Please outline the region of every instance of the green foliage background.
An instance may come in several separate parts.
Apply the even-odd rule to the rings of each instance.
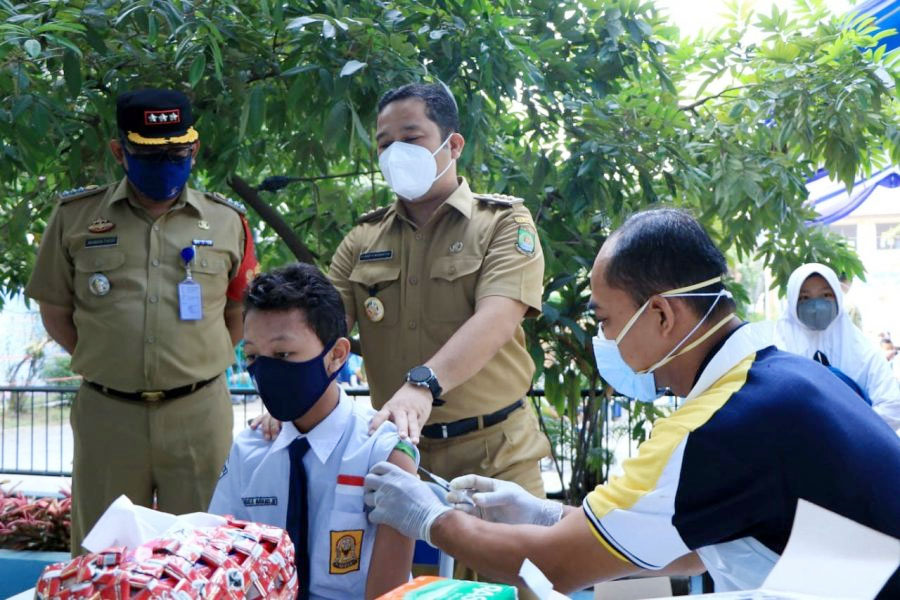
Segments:
[[[762,261],[782,284],[795,266],[810,259],[833,264],[838,270],[861,275],[861,263],[837,238],[818,228],[807,228],[804,179],[823,166],[849,186],[856,175],[897,160],[900,145],[892,86],[897,77],[896,59],[877,44],[883,36],[866,18],[834,18],[813,0],[797,1],[791,18],[774,7],[770,15],[756,16],[733,4],[731,25],[695,39],[682,39],[647,0],[456,0],[416,1],[148,0],[35,0],[20,3],[0,0],[0,283],[0,294],[20,291],[28,277],[40,236],[59,192],[75,186],[113,181],[122,175],[105,147],[115,134],[115,95],[142,86],[174,86],[190,94],[203,144],[193,185],[223,191],[233,174],[255,183],[272,174],[306,178],[279,193],[263,193],[326,267],[337,244],[362,212],[392,201],[379,173],[372,137],[377,99],[386,89],[414,81],[445,81],[459,104],[467,146],[458,166],[475,189],[523,196],[537,223],[547,259],[544,315],[527,325],[531,348],[574,468],[569,493],[574,499],[605,477],[600,425],[606,400],[578,390],[599,388],[588,343],[596,327],[585,311],[588,268],[605,235],[633,211],[663,203],[685,207],[698,216],[729,256]],[[252,215],[263,266],[279,265],[292,257],[270,227]],[[760,43],[745,43],[748,23],[756,22],[766,35]]]

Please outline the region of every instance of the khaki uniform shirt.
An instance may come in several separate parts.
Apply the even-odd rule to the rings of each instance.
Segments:
[[[347,312],[359,325],[361,344],[373,405],[380,409],[403,384],[408,370],[430,359],[474,313],[476,302],[488,296],[502,296],[520,301],[529,307],[528,316],[540,314],[544,259],[529,210],[507,197],[473,195],[464,179],[457,189],[419,230],[409,218],[401,201],[365,217],[344,239],[334,255],[329,276],[341,294]],[[433,409],[429,422],[440,423],[494,412],[522,397],[530,387],[535,366],[525,347],[525,333],[519,325],[513,339],[503,346],[475,376],[442,396],[446,403]],[[377,322],[367,314],[364,302],[373,295],[384,305],[384,317]]]
[[[126,178],[117,184],[62,198],[45,231],[26,294],[41,303],[72,308],[78,341],[72,357],[72,369],[90,381],[125,392],[170,389],[208,379],[222,373],[234,360],[233,346],[224,319],[227,286],[237,272],[244,249],[244,231],[238,210],[225,204],[226,199],[186,188],[169,211],[154,221],[136,202]],[[180,321],[177,286],[186,276],[185,265],[179,253],[196,240],[192,277],[202,288],[203,319],[195,321]],[[110,290],[103,296],[91,292],[88,279],[97,272],[109,278]],[[99,219],[113,224],[110,230],[96,233],[88,229],[102,229]]]

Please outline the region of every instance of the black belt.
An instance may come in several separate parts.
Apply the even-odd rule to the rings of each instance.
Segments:
[[[200,389],[219,377],[217,376],[210,379],[166,390],[154,391],[125,392],[109,388],[90,381],[85,381],[89,386],[106,395],[127,400],[153,402],[176,399],[190,394]]]
[[[523,400],[519,399],[510,405],[490,414],[477,417],[471,417],[448,423],[439,423],[427,425],[422,428],[421,432],[424,437],[434,439],[444,439],[459,436],[480,429],[495,425],[505,420],[511,413],[524,405]]]

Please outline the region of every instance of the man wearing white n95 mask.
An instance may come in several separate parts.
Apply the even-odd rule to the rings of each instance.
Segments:
[[[753,589],[763,582],[786,545],[799,498],[895,537],[900,537],[900,440],[847,386],[839,385],[825,367],[806,358],[779,351],[733,314],[734,306],[720,282],[727,269],[724,257],[693,217],[676,210],[662,209],[637,213],[606,240],[591,271],[592,306],[601,328],[595,347],[600,374],[614,387],[648,401],[665,387],[687,400],[671,416],[657,421],[651,436],[623,466],[623,474],[590,492],[581,507],[559,507],[531,497],[511,484],[481,477],[464,477],[453,480],[449,500],[465,510],[453,510],[437,502],[416,478],[383,462],[374,466],[365,480],[371,521],[388,524],[409,535],[420,537],[488,575],[513,583],[524,558],[532,560],[563,593],[592,583],[645,572],[659,574],[710,572],[719,591]],[[880,598],[900,596],[900,571],[888,581]]]

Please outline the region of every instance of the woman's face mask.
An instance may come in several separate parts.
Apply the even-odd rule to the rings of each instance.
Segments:
[[[163,152],[144,155],[129,153],[123,146],[124,156],[127,167],[127,177],[137,190],[152,200],[159,202],[165,202],[173,199],[179,195],[186,184],[191,171],[193,158],[189,152],[187,156],[173,159],[168,153]]]
[[[821,297],[822,298],[811,298],[799,301],[797,305],[797,315],[799,320],[807,327],[816,331],[824,331],[838,315],[837,303],[834,299]]]
[[[653,372],[677,357],[691,350],[708,338],[732,318],[730,313],[696,340],[678,351],[682,346],[697,330],[713,311],[721,297],[730,297],[730,293],[726,290],[710,293],[690,293],[694,290],[703,288],[721,280],[721,276],[706,281],[658,294],[667,297],[704,296],[716,296],[715,300],[705,314],[684,338],[664,357],[645,370],[636,373],[625,361],[619,350],[619,344],[649,304],[650,299],[642,305],[625,325],[615,340],[606,339],[601,330],[599,334],[593,338],[593,347],[598,371],[605,381],[620,394],[644,402],[651,402],[660,396]]]
[[[427,148],[418,145],[397,141],[393,142],[381,154],[379,158],[379,166],[386,181],[397,195],[404,199],[412,201],[422,197],[429,191],[434,182],[442,176],[452,166],[453,160],[449,161],[446,167],[438,175],[435,155],[449,143],[449,135],[434,153],[430,152]]]
[[[257,357],[247,369],[266,409],[273,417],[280,421],[293,421],[302,417],[312,408],[325,392],[329,385],[337,376],[341,369],[337,369],[329,376],[324,365],[324,358],[333,346],[333,344],[316,357],[308,361],[294,362],[262,356]]]

